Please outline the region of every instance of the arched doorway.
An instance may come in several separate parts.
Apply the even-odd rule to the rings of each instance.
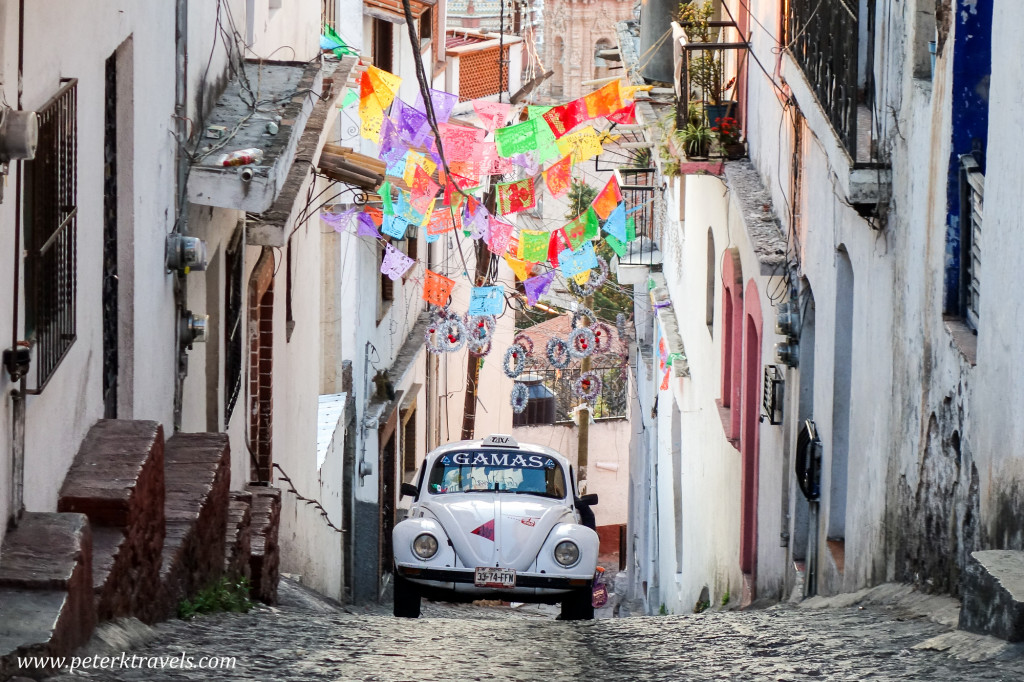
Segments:
[[[742,461],[741,470],[741,516],[740,563],[749,591],[743,598],[752,600],[755,596],[757,557],[757,513],[759,466],[758,440],[760,407],[760,391],[762,383],[761,360],[762,317],[757,283],[751,278],[746,289],[744,299],[745,308],[743,320],[743,362],[740,447]]]

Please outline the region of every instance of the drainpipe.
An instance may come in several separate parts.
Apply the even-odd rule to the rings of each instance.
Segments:
[[[188,158],[181,147],[187,143],[187,72],[188,0],[176,0],[175,63],[175,106],[176,128],[179,145],[177,152],[177,168],[175,202],[176,214],[173,232],[186,232],[188,203],[185,196],[189,163]],[[186,350],[177,338],[180,321],[187,307],[187,291],[184,273],[174,272],[174,288],[175,306],[173,324],[175,339],[176,376],[175,380],[173,410],[173,430],[177,433],[181,428],[184,381],[187,374],[188,362]]]
[[[24,504],[25,402],[26,378],[22,376],[19,389],[11,390],[12,407],[11,451],[12,455],[11,502],[7,520],[9,527],[16,526],[24,510]],[[14,265],[13,270],[12,340],[11,351],[18,349],[19,310],[22,218],[23,170],[24,162],[18,160],[16,168],[14,245],[13,254]],[[25,15],[25,0],[19,0],[18,19],[17,104],[18,111],[23,109],[24,35]]]

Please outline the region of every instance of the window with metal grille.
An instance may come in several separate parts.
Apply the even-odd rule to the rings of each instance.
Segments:
[[[242,385],[243,338],[244,334],[242,309],[243,293],[243,228],[240,226],[230,242],[225,254],[225,314],[224,325],[225,337],[224,424],[227,429]]]
[[[963,316],[970,327],[976,330],[978,322],[979,284],[981,264],[980,251],[983,216],[984,175],[976,158],[970,154],[960,156],[960,184],[961,238],[960,255],[961,273],[960,298]]]
[[[76,339],[76,229],[77,207],[77,79],[63,80],[60,90],[38,111],[39,123],[38,144],[35,160],[25,163],[25,331],[33,346],[37,377],[33,393],[41,392]]]

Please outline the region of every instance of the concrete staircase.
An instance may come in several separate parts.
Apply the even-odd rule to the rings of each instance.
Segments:
[[[89,640],[97,622],[130,615],[149,623],[173,616],[181,599],[189,598],[224,575],[250,578],[252,598],[275,604],[279,571],[278,527],[280,516],[280,490],[256,485],[245,491],[230,491],[230,455],[227,435],[214,433],[176,434],[165,443],[161,424],[151,421],[99,420],[87,434],[67,474],[59,496],[58,513],[25,513],[16,528],[6,534],[0,553],[0,681],[17,673],[17,656],[66,656]],[[21,672],[35,677],[43,672],[35,669]]]

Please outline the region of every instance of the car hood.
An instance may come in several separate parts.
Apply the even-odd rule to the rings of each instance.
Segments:
[[[553,526],[559,523],[575,523],[571,510],[564,500],[546,499],[529,495],[458,493],[445,496],[443,500],[428,500],[421,505],[437,518],[447,532],[460,561],[467,567],[498,566],[524,571],[530,567]]]

